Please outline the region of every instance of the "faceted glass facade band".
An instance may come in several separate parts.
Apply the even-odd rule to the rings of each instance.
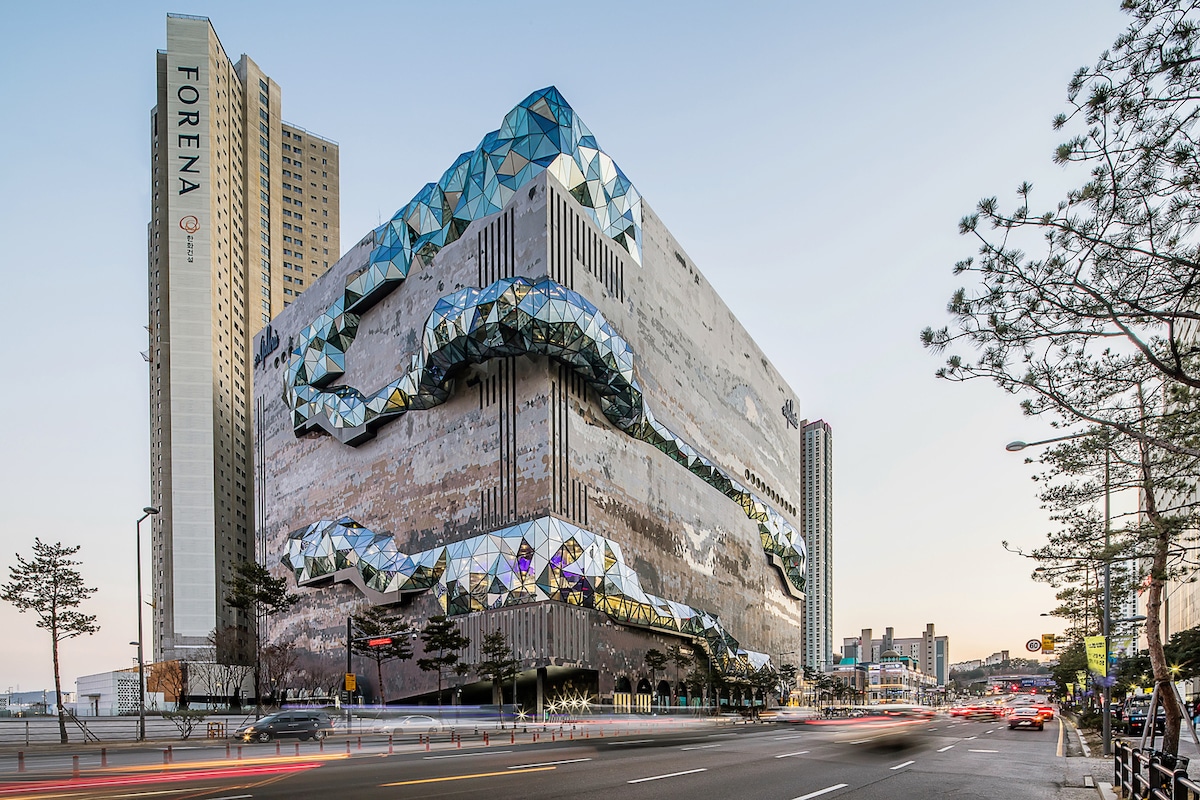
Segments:
[[[744,650],[713,614],[649,594],[642,589],[638,575],[625,563],[619,543],[550,516],[410,555],[398,553],[393,536],[374,533],[346,516],[336,521],[324,520],[290,534],[282,564],[293,570],[300,585],[359,578],[367,588],[383,593],[434,591],[449,615],[545,601],[556,601],[600,610],[621,623],[697,638],[703,642],[715,667],[727,675],[748,676],[770,663],[769,655]]]
[[[486,135],[474,151],[460,155],[437,183],[429,183],[387,223],[374,230],[375,245],[365,269],[350,280],[345,291],[345,310],[361,313],[407,277],[414,257],[420,257],[427,266],[441,248],[457,240],[471,223],[502,210],[517,190],[546,170],[574,196],[602,233],[625,248],[635,262],[641,264],[642,214],[640,195],[612,159],[600,149],[593,135],[553,86],[532,93],[506,115],[499,129]]]
[[[591,302],[547,277],[536,282],[519,277],[499,280],[482,290],[470,286],[439,299],[424,326],[421,352],[413,356],[411,371],[369,396],[348,385],[322,389],[305,380],[311,364],[328,381],[343,373],[345,351],[359,320],[336,304],[306,329],[285,373],[285,395],[292,410],[295,433],[323,429],[352,446],[372,436],[375,429],[413,409],[429,409],[446,401],[453,390],[454,378],[464,367],[500,357],[537,354],[565,363],[581,376],[595,394],[605,417],[624,433],[652,445],[734,501],[757,526],[763,548],[798,593],[805,590],[805,555],[802,535],[773,508],[653,417],[635,375],[633,350]]]

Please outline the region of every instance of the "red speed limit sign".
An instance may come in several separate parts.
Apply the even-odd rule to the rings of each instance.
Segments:
[[[1038,639],[1032,639],[1027,641],[1026,646],[1027,651],[1032,652],[1036,652],[1040,651],[1042,647],[1042,642]]]

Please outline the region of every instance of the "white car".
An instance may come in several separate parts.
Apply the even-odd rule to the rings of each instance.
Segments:
[[[438,733],[453,727],[434,717],[422,714],[412,714],[393,718],[381,718],[374,727],[377,731],[389,733],[427,734]]]

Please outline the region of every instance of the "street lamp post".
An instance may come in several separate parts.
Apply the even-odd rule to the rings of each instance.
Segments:
[[[1101,714],[1102,726],[1102,755],[1107,757],[1112,755],[1111,736],[1111,688],[1108,674],[1110,670],[1108,655],[1111,620],[1111,554],[1107,551],[1110,545],[1111,521],[1110,496],[1111,498],[1110,469],[1111,450],[1108,445],[1107,431],[1089,431],[1028,443],[1017,441],[1012,442],[1005,446],[1009,452],[1016,452],[1031,446],[1055,443],[1090,436],[1103,436],[1105,445],[1104,478],[1104,568],[1102,632],[1105,648],[1105,672],[1103,684],[1103,706]]]
[[[138,633],[137,638],[137,646],[139,693],[139,712],[138,741],[145,741],[145,692],[143,614],[142,607],[143,603],[142,594],[141,569],[140,524],[151,515],[156,515],[160,512],[156,507],[146,506],[143,510],[143,514],[136,522],[136,558],[137,622]]]

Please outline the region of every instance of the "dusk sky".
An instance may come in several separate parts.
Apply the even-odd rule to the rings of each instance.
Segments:
[[[99,616],[100,633],[63,644],[63,688],[73,691],[76,676],[131,666],[135,658],[134,523],[149,500],[147,381],[146,228],[150,214],[150,110],[155,101],[155,51],[166,46],[167,12],[208,16],[231,58],[247,52],[282,88],[284,119],[340,143],[342,251],[402,206],[533,90],[555,84],[798,394],[800,416],[830,422],[834,437],[834,644],[866,627],[917,637],[930,621],[949,639],[952,662],[1023,649],[1025,640],[1063,628],[1038,616],[1055,605],[1052,590],[1029,580],[1034,564],[1001,548],[1002,539],[1029,549],[1042,542],[1050,524],[1034,495],[1033,468],[1003,445],[1052,435],[1046,421],[1024,418],[1017,400],[988,384],[953,385],[933,378],[941,359],[920,347],[919,330],[946,324],[945,303],[959,283],[951,267],[977,249],[956,227],[982,197],[997,195],[1010,206],[1022,180],[1035,184],[1034,206],[1048,208],[1086,176],[1052,164],[1052,151],[1068,135],[1051,129],[1073,70],[1094,61],[1127,24],[1116,0],[973,2],[755,3],[653,2],[557,3],[241,2],[6,3],[0,63],[4,163],[0,167],[0,271],[11,386],[0,395],[0,506],[5,509],[0,578],[37,537],[81,546],[84,579],[100,590],[84,609]],[[7,604],[0,604],[0,690],[52,687],[49,636]]]

